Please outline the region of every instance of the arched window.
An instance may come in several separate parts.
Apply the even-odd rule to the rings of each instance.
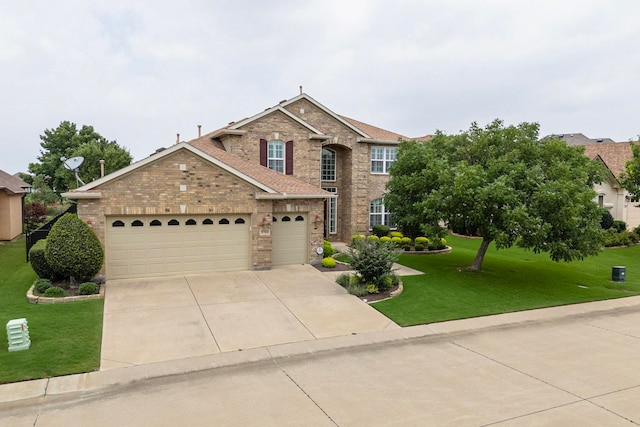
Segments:
[[[283,222],[287,222],[291,221],[291,218],[288,216],[284,216],[282,219]]]
[[[197,222],[193,219],[188,219],[185,223],[185,225],[189,226],[193,225],[197,225]]]
[[[321,173],[321,180],[326,181],[336,181],[336,151],[328,148],[322,148]]]
[[[125,225],[123,221],[117,220],[112,223],[112,227],[124,227]]]
[[[168,225],[172,226],[176,226],[180,224],[178,220],[174,219],[171,219],[168,223]]]
[[[229,224],[229,220],[225,218],[223,218],[217,223],[222,224]]]
[[[268,146],[267,165],[269,168],[281,173],[284,173],[285,169],[285,145],[283,141],[276,140],[268,141]]]
[[[304,221],[304,217],[299,215],[299,217],[298,215],[295,219],[295,221]]]
[[[236,224],[244,224],[245,222],[246,221],[242,218],[238,218],[233,222]]]
[[[212,220],[208,218],[206,219],[204,219],[202,223],[204,225],[212,225],[214,224],[213,220]]]
[[[142,221],[138,220],[134,220],[131,224],[132,227],[142,227],[144,225]]]
[[[151,220],[150,226],[160,226],[162,225],[161,221],[160,221],[156,219],[152,221]]]
[[[274,215],[272,218],[272,222],[277,222],[278,221],[276,217]]]

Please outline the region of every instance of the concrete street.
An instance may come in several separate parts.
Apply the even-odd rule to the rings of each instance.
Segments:
[[[629,298],[404,328],[367,332],[147,364],[90,373],[0,386],[0,426],[35,427],[80,425],[101,426],[214,426],[302,426],[538,426],[626,426],[640,423],[640,297]]]

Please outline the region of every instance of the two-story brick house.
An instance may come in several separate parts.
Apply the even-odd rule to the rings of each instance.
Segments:
[[[279,265],[319,261],[323,238],[348,241],[353,233],[366,233],[373,224],[391,222],[382,200],[388,178],[388,169],[395,159],[398,142],[402,136],[336,114],[304,93],[252,116],[185,143],[179,143],[118,171],[63,195],[78,202],[78,215],[92,227],[105,248],[105,273],[108,278],[140,277],[226,270],[263,269]]]
[[[214,146],[319,187],[337,196],[326,201],[324,220],[325,236],[328,240],[349,241],[354,233],[366,233],[372,225],[381,223],[390,225],[390,215],[385,209],[382,197],[389,177],[388,169],[395,159],[399,140],[408,138],[335,113],[306,94],[284,101],[253,116],[228,125],[189,142],[193,146],[206,151],[208,147]],[[413,139],[429,139],[429,135]]]

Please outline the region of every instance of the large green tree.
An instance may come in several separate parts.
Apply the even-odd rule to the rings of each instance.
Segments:
[[[568,146],[557,138],[538,139],[539,125],[534,122],[505,127],[502,121],[496,120],[483,128],[473,123],[469,130],[456,135],[449,135],[439,132],[428,142],[405,141],[400,144],[397,160],[391,167],[385,202],[400,228],[412,230],[419,229],[434,235],[441,226],[472,230],[483,239],[470,270],[480,270],[489,244],[494,241],[498,248],[506,248],[516,244],[537,252],[549,252],[551,259],[569,261],[597,254],[602,247],[601,212],[593,200],[595,196],[593,184],[603,179],[602,166],[584,156],[582,148]]]
[[[63,121],[56,129],[46,129],[40,137],[42,149],[38,158],[38,163],[31,163],[28,171],[34,175],[40,175],[44,177],[51,188],[59,194],[77,186],[74,172],[66,169],[60,157],[68,158],[82,156],[85,160],[79,169],[80,179],[86,183],[90,182],[100,177],[100,159],[105,160],[105,173],[110,173],[129,165],[133,159],[127,149],[118,145],[115,141],[109,141],[94,130],[92,126],[83,125],[79,130],[74,122]]]
[[[635,202],[640,201],[640,136],[638,141],[630,143],[633,155],[632,159],[626,163],[626,170],[622,178],[622,183],[625,188],[632,196]]]

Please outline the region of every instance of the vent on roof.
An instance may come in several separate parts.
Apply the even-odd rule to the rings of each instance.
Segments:
[[[596,139],[596,142],[601,143],[603,142],[603,138],[600,138]]]
[[[281,104],[286,102],[288,100],[285,99],[283,100],[281,100],[280,103]]]

